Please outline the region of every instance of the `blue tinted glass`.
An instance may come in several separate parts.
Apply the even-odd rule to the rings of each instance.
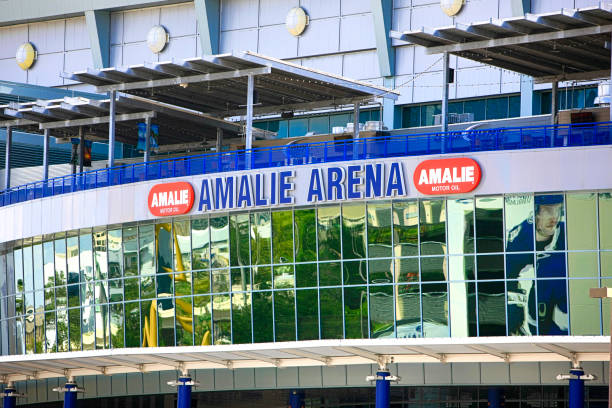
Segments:
[[[427,105],[421,106],[421,115],[422,121],[421,126],[430,126],[434,125],[434,115],[441,114],[441,104],[435,104],[433,105]]]
[[[502,97],[500,98],[493,98],[487,99],[486,108],[486,115],[487,119],[500,119],[508,117],[508,97]]]
[[[326,134],[330,133],[329,122],[329,116],[322,116],[318,117],[314,117],[309,119],[309,131],[314,132],[317,134]]]
[[[260,121],[262,122],[255,122],[253,123],[253,127],[264,130],[267,130],[268,124],[270,122],[264,121]]]
[[[288,121],[284,120],[279,122],[278,123],[277,138],[284,138],[288,137]]]
[[[411,107],[405,107],[402,111],[402,127],[406,128],[411,127],[416,127],[420,126],[420,106],[413,106]]]
[[[289,137],[304,136],[308,131],[308,119],[294,119],[289,121]]]
[[[509,113],[508,117],[519,117],[521,112],[521,103],[520,96],[516,95],[518,96],[513,96],[509,97]]]
[[[375,121],[379,121],[380,119],[380,110],[377,109],[375,110],[370,111],[370,119],[368,120]]]
[[[589,89],[585,89],[585,107],[593,107],[594,105],[594,101],[597,95],[597,88],[587,88]]]
[[[486,107],[485,100],[474,100],[470,101],[464,101],[464,113],[474,113],[474,120],[477,121],[481,120],[485,120],[485,111]]]
[[[454,103],[449,103],[448,107],[449,113],[455,113],[459,114],[463,113],[463,102],[452,102]]]
[[[330,118],[330,129],[336,126],[339,126],[346,127],[346,124],[351,121],[351,116],[348,114],[339,114],[337,115],[331,115]]]
[[[542,92],[541,95],[540,110],[540,114],[550,114],[551,112],[551,103],[552,95],[550,91],[548,92]]]

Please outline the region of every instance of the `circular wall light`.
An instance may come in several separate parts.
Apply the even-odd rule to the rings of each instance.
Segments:
[[[36,59],[37,55],[36,51],[31,43],[27,42],[20,45],[17,50],[16,55],[16,60],[18,65],[24,70],[28,70],[34,63]]]
[[[286,17],[285,23],[286,27],[290,34],[297,36],[301,35],[304,31],[309,22],[309,19],[304,9],[300,7],[296,7],[291,9],[288,13]]]
[[[459,13],[461,10],[464,4],[464,0],[440,0],[440,5],[444,13],[448,15],[449,16],[453,16]]]
[[[151,28],[148,32],[146,42],[149,49],[154,53],[160,53],[164,49],[166,45],[169,41],[169,34],[163,26],[158,25]]]

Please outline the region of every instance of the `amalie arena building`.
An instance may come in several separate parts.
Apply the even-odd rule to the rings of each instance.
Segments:
[[[0,193],[0,390],[4,407],[234,407],[595,408],[608,406],[612,269],[612,131],[609,88],[612,6],[584,0],[441,0],[197,0],[185,3],[129,0],[84,2],[0,0],[0,93],[7,103],[0,106],[3,189]],[[72,143],[73,165],[49,165],[50,152]],[[96,159],[88,166],[86,154],[92,143]]]

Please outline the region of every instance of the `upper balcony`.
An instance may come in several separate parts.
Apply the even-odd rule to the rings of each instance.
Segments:
[[[212,153],[138,163],[73,174],[18,186],[0,192],[0,206],[4,206],[45,197],[86,190],[151,180],[225,172],[299,165],[426,155],[455,154],[468,154],[474,152],[531,149],[543,149],[612,144],[612,122],[543,126],[513,127],[404,135],[385,136],[318,142],[301,141],[294,144]]]

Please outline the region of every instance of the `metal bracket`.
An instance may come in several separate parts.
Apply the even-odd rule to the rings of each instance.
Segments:
[[[588,381],[596,380],[597,378],[598,377],[592,374],[584,374],[579,376],[569,373],[571,374],[560,374],[555,377],[559,381],[575,379],[579,380]]]
[[[192,380],[190,381],[185,382],[177,381],[168,381],[167,383],[168,385],[173,387],[180,386],[194,386],[196,387],[200,385],[200,383]]]
[[[367,376],[366,378],[366,382],[381,381],[385,381],[396,382],[401,380],[401,377],[391,375],[382,377],[384,376],[374,375],[376,376]]]
[[[8,392],[10,393],[3,392],[2,395],[4,397],[9,397],[22,398],[26,397],[26,394],[14,392]]]
[[[65,387],[57,387],[52,389],[53,391],[62,393],[67,392],[77,392],[84,393],[85,391],[84,389],[76,387],[77,386],[69,388]]]

